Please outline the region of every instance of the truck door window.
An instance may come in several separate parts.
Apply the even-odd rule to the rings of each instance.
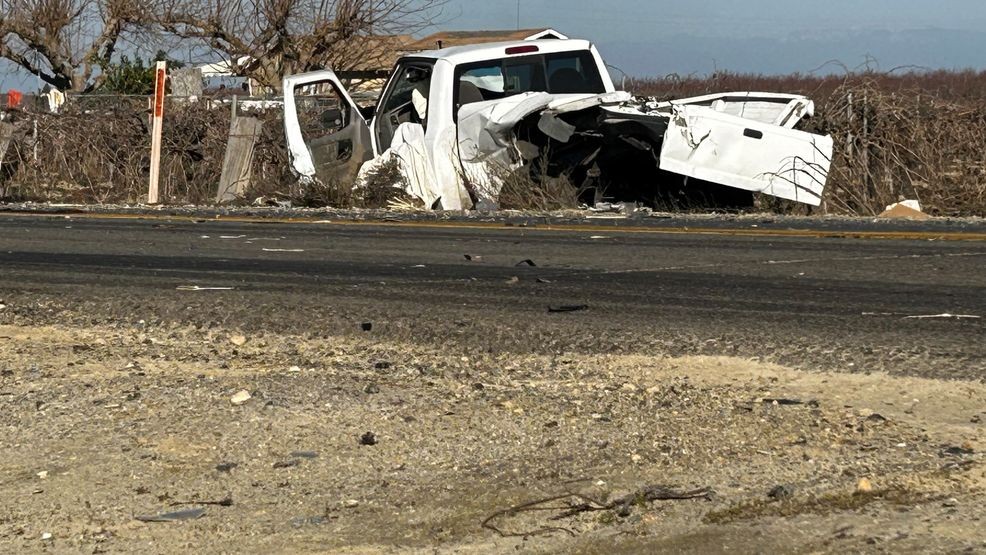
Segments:
[[[398,66],[393,84],[386,93],[386,97],[382,99],[376,113],[376,129],[378,145],[381,149],[390,148],[396,128],[403,123],[417,123],[427,127],[428,100],[429,100],[432,69],[432,64],[424,62],[407,62]]]
[[[349,125],[352,116],[350,108],[335,88],[334,84],[328,81],[296,86],[294,93],[299,123],[303,137],[308,144],[323,137],[337,133]]]

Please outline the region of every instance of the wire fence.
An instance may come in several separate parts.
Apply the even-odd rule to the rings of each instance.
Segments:
[[[150,169],[151,124],[149,99],[145,96],[107,95],[71,95],[54,107],[47,96],[25,96],[13,107],[8,102],[0,114],[12,136],[0,162],[0,198],[9,201],[29,200],[80,203],[136,203],[145,201]],[[231,96],[222,98],[167,98],[163,130],[160,186],[165,202],[180,204],[203,204],[215,201],[233,115],[258,117],[263,123],[252,157],[251,170],[256,189],[247,191],[244,196],[269,194],[290,196],[294,180],[290,174],[284,138],[282,102],[278,99],[235,99]]]

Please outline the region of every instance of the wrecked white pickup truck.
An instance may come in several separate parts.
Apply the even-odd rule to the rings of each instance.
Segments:
[[[664,102],[635,99],[626,92],[616,92],[603,60],[591,42],[580,40],[542,40],[451,48],[408,55],[398,61],[375,108],[360,110],[334,72],[324,71],[288,76],[284,80],[286,139],[294,170],[304,179],[360,183],[355,177],[396,158],[408,193],[428,207],[448,210],[469,209],[479,202],[495,206],[505,171],[530,171],[533,176],[563,176],[592,201],[603,198],[650,203],[687,199],[708,204],[744,204],[757,192],[818,206],[830,167],[833,139],[795,129],[814,109],[813,102],[803,96],[762,93],[728,93]]]

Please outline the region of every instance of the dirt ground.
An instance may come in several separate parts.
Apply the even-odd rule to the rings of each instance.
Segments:
[[[986,446],[986,383],[798,370],[740,358],[621,355],[516,355],[431,347],[367,334],[342,337],[242,331],[234,327],[147,323],[85,326],[4,318],[0,316],[0,547],[0,552],[100,553],[105,552],[535,552],[981,552],[986,550],[986,470],[981,452]],[[197,519],[148,523],[140,518],[195,508],[205,509]]]

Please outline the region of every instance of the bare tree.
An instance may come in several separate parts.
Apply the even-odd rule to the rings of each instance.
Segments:
[[[60,90],[82,91],[97,88],[103,78],[101,70],[110,63],[125,34],[135,30],[145,19],[149,2],[140,0],[0,0],[0,58],[6,59]]]
[[[329,66],[338,69],[350,69],[382,62],[398,48],[396,35],[406,36],[433,24],[446,0],[174,0],[155,16],[161,29],[177,37],[196,40],[231,62],[233,74],[255,79],[260,84],[279,90],[282,75]]]

